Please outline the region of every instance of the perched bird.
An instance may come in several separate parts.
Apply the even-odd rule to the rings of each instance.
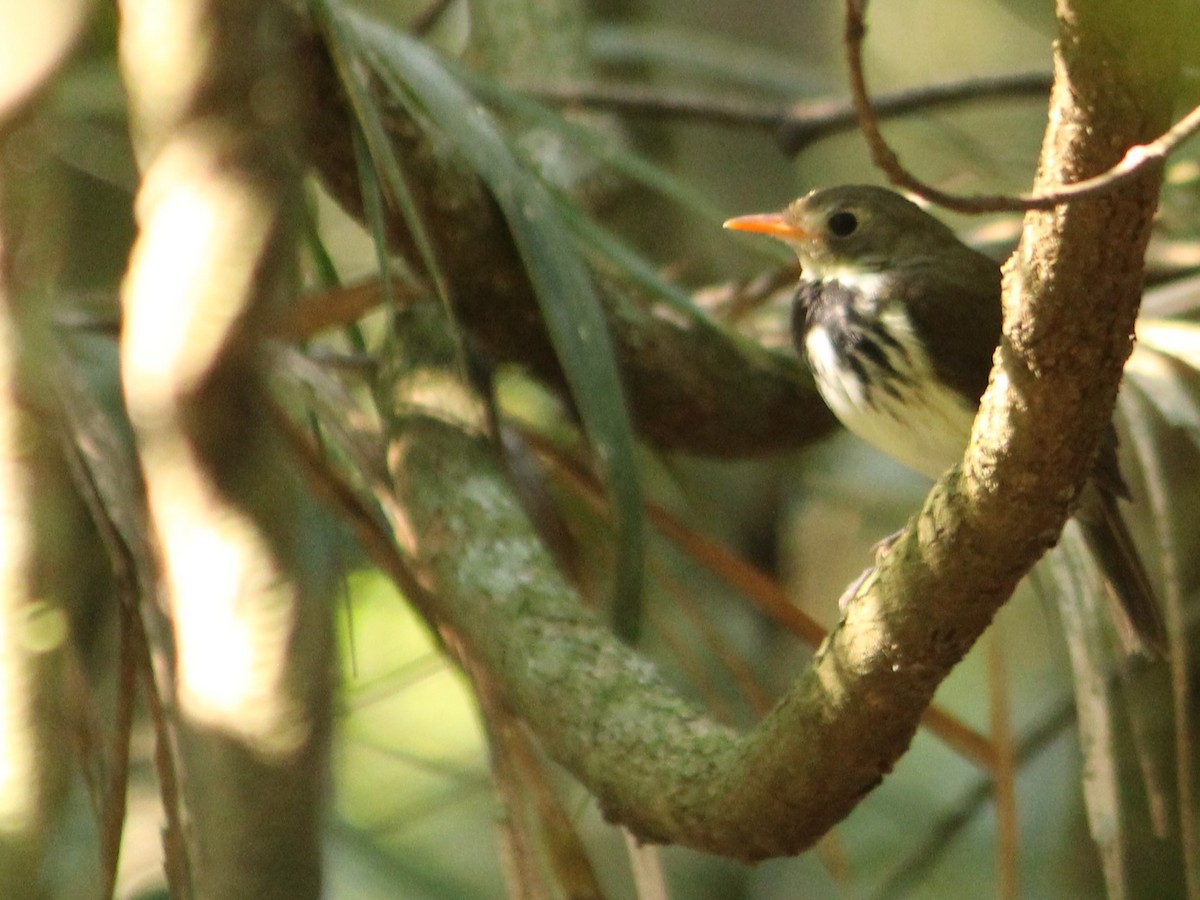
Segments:
[[[807,359],[823,399],[848,430],[913,470],[934,479],[962,459],[1001,333],[1001,274],[997,263],[962,243],[949,227],[897,193],[880,187],[850,185],[812,191],[779,213],[742,216],[725,222],[725,228],[770,235],[788,244],[798,255],[802,273],[793,309],[793,334],[798,349]],[[1118,621],[1127,645],[1153,655],[1165,652],[1165,631],[1156,597],[1117,504],[1129,494],[1117,466],[1115,432],[1111,428],[1075,512],[1090,550],[1127,621]]]

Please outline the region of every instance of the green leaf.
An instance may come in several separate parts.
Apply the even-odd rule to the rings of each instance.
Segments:
[[[411,235],[448,318],[454,320],[445,279],[428,233],[408,186],[400,159],[391,146],[381,112],[371,95],[357,59],[359,55],[355,36],[346,30],[346,23],[325,0],[315,0],[314,7],[319,25],[323,28],[333,61],[354,113],[356,129],[353,135],[356,165],[363,193],[364,211],[369,224],[378,257],[385,298],[391,304],[394,300],[391,283],[391,271],[387,254],[382,185],[386,188]],[[459,367],[465,377],[467,370],[462,344],[458,342],[456,346]],[[409,280],[415,280],[411,273],[404,271]]]
[[[530,97],[510,89],[493,79],[451,63],[447,67],[482,96],[533,123],[554,131],[588,152],[596,159],[629,178],[653,190],[709,223],[718,223],[727,217],[717,203],[706,193],[662,167],[627,149],[623,143],[586,125],[566,119],[561,113]]]
[[[457,150],[487,185],[504,214],[537,295],[540,309],[584,426],[601,466],[616,513],[618,560],[614,599],[614,627],[624,639],[635,640],[639,628],[645,530],[633,434],[611,335],[589,271],[561,217],[551,191],[538,175],[522,164],[494,119],[450,73],[433,52],[409,37],[382,28],[358,16],[338,11],[336,15],[345,35],[353,34],[363,54],[399,101],[412,102],[453,141]]]

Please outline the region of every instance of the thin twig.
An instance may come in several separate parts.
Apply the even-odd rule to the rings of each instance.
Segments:
[[[1049,210],[1068,201],[1109,191],[1137,176],[1147,164],[1160,162],[1200,129],[1200,106],[1195,108],[1154,141],[1130,147],[1120,161],[1100,174],[1053,190],[1021,195],[959,195],[945,192],[918,178],[901,163],[897,154],[885,140],[879,128],[877,112],[867,90],[862,61],[862,45],[866,32],[864,16],[866,0],[845,0],[846,13],[844,39],[847,57],[849,87],[857,111],[859,126],[868,144],[873,163],[884,172],[892,183],[944,208],[963,213],[986,213],[1008,211]]]
[[[275,337],[291,341],[308,340],[323,330],[336,326],[344,326],[356,321],[383,304],[386,299],[382,280],[376,276],[354,284],[330,288],[303,296],[297,303],[286,310],[273,329]],[[428,286],[399,281],[394,278],[391,284],[392,302],[407,305],[430,295]]]
[[[785,154],[792,156],[823,137],[856,127],[859,118],[854,101],[842,97],[797,101],[789,106],[755,101],[741,97],[694,92],[679,92],[641,85],[575,82],[521,87],[523,92],[541,101],[563,106],[577,106],[626,114],[776,131],[779,144]],[[1052,80],[1047,73],[1033,72],[963,79],[892,92],[875,97],[874,112],[882,120],[920,110],[1002,96],[1046,95]]]
[[[722,674],[706,664],[710,658],[704,655],[704,648],[683,634],[678,618],[653,607],[649,607],[646,612],[647,622],[670,655],[674,663],[703,702],[706,713],[720,723],[733,727],[744,720],[744,706],[735,706],[721,688]],[[661,573],[652,568],[649,573],[657,580]]]
[[[543,756],[537,752],[535,740],[525,723],[512,712],[488,668],[476,660],[462,643],[452,639],[448,644],[450,654],[470,681],[488,742],[494,787],[505,814],[500,825],[511,896],[533,899],[543,897],[601,898],[603,894],[591,859],[577,828],[569,816]]]
[[[747,661],[737,654],[721,629],[715,627],[710,617],[704,614],[692,593],[676,578],[660,565],[655,570],[655,576],[675,601],[678,607],[699,631],[704,641],[725,667],[741,695],[743,701],[760,716],[766,715],[774,702]]]
[[[886,93],[874,98],[873,109],[878,119],[886,119],[920,111],[998,97],[1046,96],[1052,84],[1051,76],[1041,71],[968,78]],[[785,155],[795,155],[817,140],[835,132],[858,126],[858,112],[853,99],[800,102],[793,106],[779,125],[777,139]]]
[[[118,675],[111,741],[106,753],[98,748],[85,746],[80,749],[81,760],[88,761],[95,756],[100,757],[99,773],[87,764],[83,765],[83,776],[93,798],[99,833],[100,897],[112,897],[115,889],[120,851],[126,816],[130,741],[137,686],[137,661],[134,655],[131,618],[136,615],[139,596],[135,567],[120,534],[108,515],[92,475],[78,447],[79,442],[87,439],[69,417],[65,398],[60,398],[62,416],[75,430],[61,447],[74,485],[90,516],[107,556],[118,599]],[[84,737],[98,743],[102,739],[103,729],[96,718],[87,683],[80,672],[81,709],[78,714]],[[107,783],[99,784],[102,776],[107,776]]]
[[[777,103],[757,101],[735,96],[693,92],[666,91],[661,88],[637,84],[609,84],[590,82],[561,82],[553,84],[517,85],[520,91],[537,100],[557,106],[577,107],[651,117],[769,130],[781,127],[788,118],[788,108]]]
[[[993,795],[991,778],[981,778],[963,796],[961,802],[946,815],[933,822],[925,841],[897,865],[874,895],[881,898],[902,896],[911,887],[916,884],[949,846],[951,842]],[[1015,755],[1015,766],[1020,768],[1048,747],[1055,740],[1075,723],[1074,705],[1068,700],[1055,707],[1038,725],[1031,728],[1019,742]]]
[[[636,896],[642,900],[670,900],[660,855],[657,846],[643,843],[628,829],[622,828],[632,871]]]
[[[520,726],[506,709],[485,667],[477,663],[461,645],[455,645],[454,651],[471,683],[490,750],[489,757],[495,794],[502,811],[496,822],[502,867],[509,896],[530,900],[550,900],[554,892],[539,862],[539,830],[536,812],[531,811],[525,797],[528,788],[515,756],[512,742],[518,739]]]
[[[267,411],[315,495],[340,515],[364,551],[434,628],[437,624],[427,593],[406,557],[395,532],[376,513],[343,475],[320,456],[308,437],[278,404],[272,403]],[[374,471],[366,467],[359,448],[341,438],[338,443],[340,449],[350,455],[360,477],[364,479],[377,500],[382,500],[387,492]],[[387,518],[388,509],[382,509],[383,518]]]
[[[121,607],[119,704],[114,725],[111,780],[106,789],[100,836],[103,896],[113,895],[127,805],[128,756],[135,693],[129,682],[131,671],[141,682],[155,736],[154,757],[165,823],[162,833],[165,872],[172,896],[187,900],[192,897],[191,864],[183,836],[184,800],[180,789],[174,719],[170,706],[173,690],[170,630],[157,603],[156,573],[149,561],[149,543],[141,484],[136,473],[120,464],[129,462],[120,451],[120,440],[70,369],[59,365],[66,375],[57,382],[59,413],[69,433],[63,443],[63,454],[72,473],[72,479],[90,515],[108,557]],[[114,499],[116,490],[129,506],[122,514]],[[97,459],[104,459],[111,467],[103,471],[96,469]]]
[[[1015,791],[1016,765],[1016,753],[1012,734],[1010,701],[1003,631],[1000,621],[995,621],[989,634],[987,646],[990,732],[995,758],[993,778],[993,792],[996,811],[996,896],[1002,900],[1014,900],[1019,896],[1018,877],[1018,838],[1019,832]]]

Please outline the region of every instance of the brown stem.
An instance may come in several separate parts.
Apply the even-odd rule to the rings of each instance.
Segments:
[[[867,141],[873,163],[884,172],[892,183],[944,208],[964,213],[986,213],[1008,211],[1048,210],[1067,202],[1108,192],[1138,177],[1148,165],[1161,163],[1183,143],[1200,131],[1200,105],[1151,141],[1131,145],[1121,158],[1103,171],[1081,180],[1048,186],[1027,195],[959,195],[944,191],[922,180],[902,164],[897,153],[887,142],[879,127],[880,103],[871,99],[867,89],[862,61],[862,46],[866,31],[864,13],[866,4],[858,0],[846,0],[845,41],[848,66],[848,78],[860,128]]]

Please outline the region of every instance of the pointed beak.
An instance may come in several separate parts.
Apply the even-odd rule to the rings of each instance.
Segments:
[[[726,229],[765,234],[784,240],[805,240],[811,238],[811,233],[786,220],[782,213],[768,213],[748,215],[732,218],[722,224]]]

